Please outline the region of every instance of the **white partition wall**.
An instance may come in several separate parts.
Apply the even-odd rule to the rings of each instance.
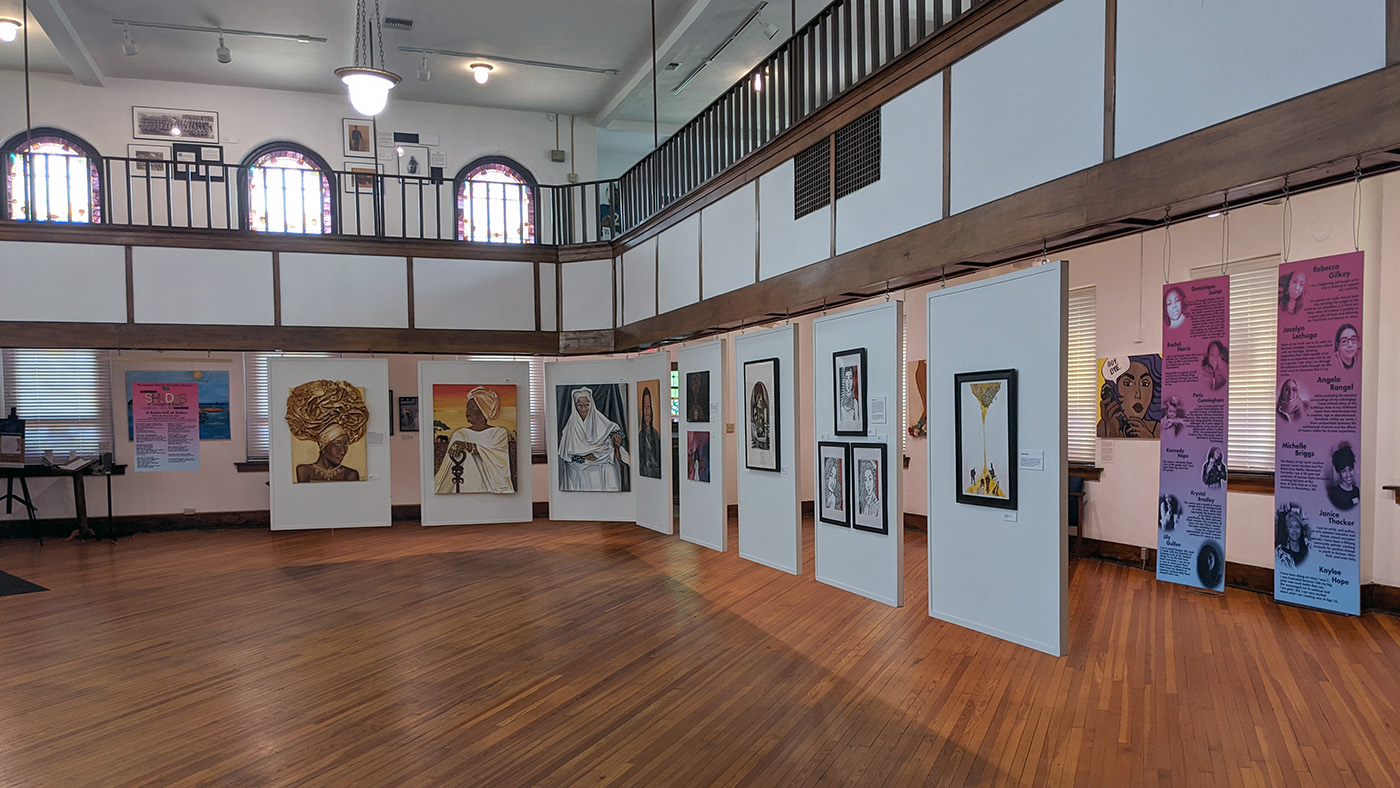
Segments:
[[[0,280],[6,284],[0,291],[0,320],[37,321],[103,322],[121,323],[127,319],[124,247],[118,246],[16,242],[0,242]]]
[[[736,415],[739,555],[743,558],[793,574],[800,574],[802,557],[800,480],[802,460],[797,450],[797,409],[796,382],[805,378],[797,367],[798,325],[789,326],[737,336],[734,341],[734,364]],[[753,384],[746,375],[745,365],[754,361],[754,380],[760,380],[768,372],[770,360],[777,360],[776,390],[766,393],[775,406],[769,432],[777,449],[777,472],[764,467],[765,456],[755,456],[755,464],[748,461],[753,428],[750,407]]]
[[[533,519],[530,413],[529,363],[509,361],[472,361],[452,362],[420,361],[418,365],[418,384],[421,430],[419,434],[420,451],[421,521],[426,526],[461,524],[528,522]],[[490,492],[438,493],[435,441],[439,438],[450,440],[455,429],[440,432],[432,427],[439,419],[436,414],[435,386],[441,386],[444,407],[457,402],[475,386],[491,387],[497,409],[496,418],[484,413],[492,427],[502,426],[515,433],[515,489],[513,493]],[[454,412],[442,423],[460,429],[465,421],[464,413]],[[515,386],[514,401],[501,397],[499,388]]]
[[[382,526],[391,525],[390,454],[387,440],[390,412],[387,406],[388,364],[387,359],[279,358],[268,361],[268,385],[270,409],[270,448],[271,526],[273,530]],[[304,383],[321,379],[347,382],[362,390],[369,410],[369,421],[364,439],[367,472],[356,482],[297,483],[292,436],[285,417],[288,397],[291,389]]]
[[[1067,272],[1065,263],[1053,263],[928,294],[928,523],[930,615],[1056,656],[1067,653],[1067,485],[1065,393]],[[1008,369],[1016,371],[1017,403],[1015,432],[1017,439],[1015,509],[993,508],[956,501],[962,473],[955,465],[955,374]]]
[[[631,488],[635,475],[635,448],[629,440],[633,435],[632,423],[636,417],[633,362],[620,358],[615,360],[559,361],[545,364],[545,389],[550,519],[565,521],[586,521],[591,520],[635,522],[637,511],[635,495]],[[628,441],[623,490],[608,492],[582,492],[561,489],[562,460],[559,454],[560,426],[568,424],[567,393],[579,387],[601,385],[617,384],[626,401],[622,411],[626,413]],[[561,389],[566,393],[565,409],[561,410],[558,401]]]
[[[632,391],[632,414],[634,418],[631,429],[633,452],[633,487],[636,500],[636,521],[638,525],[666,534],[673,533],[672,456],[670,434],[670,354],[664,351],[649,353],[631,361],[633,378],[636,382],[658,380],[658,397],[652,405],[653,426],[659,433],[660,479],[640,475],[641,432],[643,416],[640,391],[634,383]]]
[[[680,475],[680,535],[682,539],[723,552],[727,549],[727,507],[724,489],[724,429],[722,401],[725,348],[724,339],[683,348],[678,353],[680,400],[680,453],[683,458],[682,467],[676,470]],[[710,434],[708,482],[690,480],[689,436],[691,432],[702,432]],[[699,415],[690,411],[689,374],[709,372],[707,394],[709,406],[703,409],[708,420],[693,420],[692,416]]]
[[[814,466],[820,476],[819,443],[885,445],[884,499],[888,533],[883,534],[822,522],[820,515],[823,489],[819,478],[816,485],[815,554],[817,580],[893,606],[903,605],[903,511],[900,494],[902,414],[900,390],[901,370],[902,302],[891,301],[875,306],[818,318],[813,321],[813,368],[814,434],[819,447]],[[834,356],[864,348],[866,375],[863,409],[868,421],[865,436],[837,435]],[[848,487],[852,484],[849,467],[845,471]]]

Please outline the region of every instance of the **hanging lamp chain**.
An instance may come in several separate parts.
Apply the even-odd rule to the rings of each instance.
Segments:
[[[378,66],[374,60],[374,52],[371,50],[371,67],[383,69],[385,66],[383,40],[383,29],[380,14],[380,9],[379,0],[375,0],[375,13],[371,23],[376,28],[378,43]]]

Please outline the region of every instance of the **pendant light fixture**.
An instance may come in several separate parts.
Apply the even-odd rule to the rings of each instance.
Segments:
[[[0,42],[7,43],[12,43],[17,40],[19,33],[22,28],[22,24],[17,20],[6,18],[0,18]]]
[[[382,68],[384,64],[382,30],[378,0],[374,0],[373,16],[369,14],[368,0],[357,0],[354,65],[340,68],[334,72],[348,88],[350,102],[362,116],[372,117],[382,112],[386,105],[389,91],[401,81],[400,76]]]
[[[482,62],[474,62],[469,65],[470,70],[473,72],[475,81],[479,84],[486,84],[490,74],[493,69],[492,65]]]

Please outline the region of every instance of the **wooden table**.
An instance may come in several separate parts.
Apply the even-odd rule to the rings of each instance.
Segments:
[[[42,464],[28,464],[22,467],[0,467],[0,478],[5,478],[7,492],[0,500],[4,500],[7,514],[11,513],[13,504],[17,502],[25,507],[32,523],[37,521],[36,510],[32,503],[27,483],[28,478],[71,477],[74,491],[75,512],[78,528],[75,534],[83,538],[93,538],[97,536],[89,524],[86,499],[85,478],[89,476],[103,476],[106,480],[107,510],[107,529],[109,536],[112,532],[111,475],[124,475],[126,465],[115,465],[108,469],[99,470],[98,464],[91,464],[76,471],[65,470],[61,467]],[[13,488],[15,478],[20,481],[22,495],[14,495]]]

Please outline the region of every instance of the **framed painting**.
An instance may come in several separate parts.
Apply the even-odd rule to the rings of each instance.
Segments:
[[[961,503],[1015,510],[1017,506],[1017,370],[1008,369],[955,374],[955,401],[956,501]]]
[[[867,414],[866,410],[867,394],[866,366],[867,356],[865,347],[833,353],[835,420],[835,434],[846,436],[867,436]]]
[[[779,421],[778,357],[745,362],[743,372],[744,400],[742,407],[744,429],[745,467],[752,470],[781,472],[781,429]]]
[[[410,145],[400,145],[397,160],[397,174],[402,177],[423,178],[428,178],[431,174],[429,162],[429,151],[426,146]]]
[[[518,488],[517,433],[518,417],[517,386],[513,384],[478,383],[456,384],[432,384],[431,418],[433,461],[433,489],[435,495],[464,494],[514,494]]]
[[[292,438],[290,450],[295,483],[359,482],[368,479],[368,466],[366,438],[370,417],[364,390],[345,380],[317,379],[300,384],[289,391],[286,401],[285,418]]]
[[[152,140],[180,140],[197,143],[216,144],[220,142],[218,112],[133,106],[133,138]]]
[[[693,423],[708,423],[710,419],[710,372],[706,370],[686,373],[686,420]]]
[[[888,534],[887,477],[887,449],[885,443],[857,443],[851,445],[851,459],[853,496],[852,527],[874,533]]]
[[[164,145],[128,144],[128,158],[132,160],[128,164],[131,174],[136,175],[159,177],[165,177],[169,171],[167,163],[172,159],[171,146]]]
[[[705,430],[687,432],[687,478],[691,481],[705,483],[710,483],[710,449],[711,445],[710,432]]]
[[[656,479],[662,478],[662,435],[657,427],[657,404],[660,400],[660,379],[637,381],[638,413],[638,476]]]
[[[830,442],[818,442],[818,463],[820,488],[818,514],[820,521],[834,525],[849,527],[851,523],[850,512],[849,470],[850,466],[850,448],[849,444]]]
[[[400,432],[420,432],[419,421],[419,398],[415,396],[399,396],[398,401],[398,428]]]
[[[346,161],[344,168],[344,173],[341,177],[344,192],[348,194],[373,195],[377,187],[378,177],[383,171],[382,166],[374,162],[360,162]]]
[[[356,118],[343,118],[342,123],[342,132],[343,152],[346,157],[374,158],[373,143],[373,124],[371,120]]]
[[[628,437],[628,386],[620,383],[556,384],[556,468],[558,489],[562,492],[627,492],[631,490],[631,450]]]

